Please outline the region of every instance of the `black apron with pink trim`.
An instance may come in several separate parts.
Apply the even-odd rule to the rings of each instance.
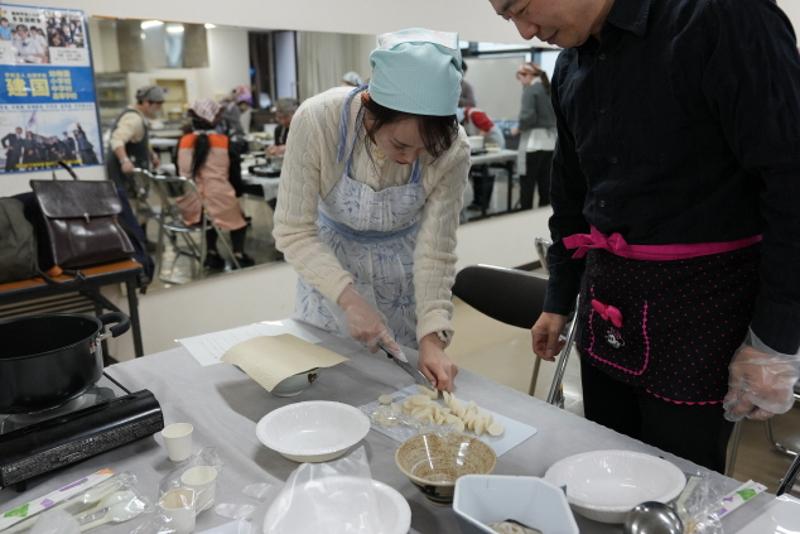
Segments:
[[[686,259],[660,261],[632,259],[604,250],[589,250],[587,257],[585,275],[582,283],[577,346],[583,358],[615,379],[635,386],[660,399],[677,404],[700,405],[721,403],[727,389],[728,364],[747,333],[759,284],[758,272],[760,246],[756,244],[732,251]]]

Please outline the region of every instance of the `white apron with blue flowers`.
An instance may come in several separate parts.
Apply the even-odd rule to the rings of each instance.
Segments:
[[[329,246],[343,267],[353,276],[355,290],[386,317],[387,325],[400,345],[416,348],[416,316],[413,271],[415,244],[425,200],[419,161],[414,162],[409,183],[377,191],[350,176],[354,149],[363,120],[363,107],[351,129],[349,123],[349,112],[352,100],[364,88],[358,88],[349,95],[342,110],[338,151],[340,163],[348,149],[348,135],[352,137],[343,175],[325,199],[320,198],[317,221],[320,239]],[[349,337],[349,330],[344,314],[338,305],[325,297],[301,278],[298,283],[295,316],[299,319],[342,336]]]

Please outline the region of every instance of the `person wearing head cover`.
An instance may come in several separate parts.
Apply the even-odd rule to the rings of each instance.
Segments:
[[[164,90],[157,86],[145,86],[138,89],[136,93],[136,105],[127,108],[117,117],[111,132],[108,153],[106,157],[106,168],[108,177],[125,190],[130,187],[130,177],[136,168],[149,169],[159,167],[159,159],[150,146],[149,139],[149,120],[156,118],[164,102]]]
[[[297,318],[332,332],[358,339],[374,352],[381,346],[402,358],[400,346],[419,348],[419,368],[438,389],[451,390],[457,369],[444,352],[453,334],[451,288],[454,281],[456,232],[469,165],[469,144],[455,117],[461,86],[460,54],[456,34],[413,29],[379,36],[377,49],[370,55],[372,74],[368,88],[335,88],[304,101],[294,116],[282,170],[274,232],[276,245],[299,274],[296,311]]]
[[[191,226],[200,223],[204,208],[214,225],[223,230],[230,231],[233,253],[241,267],[254,265],[254,260],[244,253],[247,224],[244,218],[232,183],[241,181],[241,177],[233,174],[240,168],[231,165],[230,142],[228,136],[214,130],[223,112],[221,105],[210,99],[202,99],[193,103],[189,111],[193,131],[180,139],[177,162],[179,174],[194,181],[198,190],[179,198],[178,203],[184,223]],[[206,232],[207,252],[204,265],[210,269],[222,269],[226,263],[217,248],[217,232],[213,227]]]

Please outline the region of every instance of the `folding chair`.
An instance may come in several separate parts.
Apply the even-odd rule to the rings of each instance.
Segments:
[[[207,254],[206,231],[213,228],[218,236],[218,243],[222,244],[227,254],[231,259],[236,269],[241,268],[233,252],[232,247],[222,230],[208,217],[205,202],[200,195],[202,210],[201,222],[194,225],[186,225],[183,221],[177,200],[184,195],[198,193],[195,181],[181,176],[156,175],[144,169],[136,169],[135,174],[145,177],[159,198],[160,208],[157,213],[158,233],[156,256],[156,272],[162,281],[174,282],[161,276],[165,243],[165,236],[170,239],[176,254],[174,262],[182,255],[191,258],[199,267],[197,271],[200,278],[205,276],[204,265]]]
[[[772,418],[769,418],[766,423],[766,428],[767,436],[769,441],[775,449],[784,454],[791,456],[798,456],[800,452],[792,449],[777,440],[774,434]],[[800,399],[800,383],[795,385],[794,392],[795,405]]]
[[[488,316],[506,324],[529,330],[542,312],[547,286],[547,279],[526,271],[486,265],[468,266],[457,273],[453,294],[474,308]],[[574,337],[575,325],[574,320],[567,336],[567,342],[558,357],[558,366],[546,402],[563,407],[563,397],[560,393],[566,363]],[[539,358],[537,357],[533,374],[528,391],[530,395],[534,394],[538,372]]]

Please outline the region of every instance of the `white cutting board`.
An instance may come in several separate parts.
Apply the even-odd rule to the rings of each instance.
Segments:
[[[504,434],[498,437],[494,437],[484,434],[478,438],[492,447],[498,457],[525,441],[537,433],[536,428],[487,409],[481,406],[482,410],[491,414],[494,419],[504,425],[505,429]],[[402,425],[387,427],[373,423],[371,428],[401,443],[419,433],[419,429]],[[401,402],[410,395],[419,394],[416,384],[392,393],[393,402]],[[376,400],[359,408],[369,417],[379,408],[380,403]],[[459,396],[459,400],[466,403],[470,400]],[[473,433],[465,432],[465,434],[474,435]]]

